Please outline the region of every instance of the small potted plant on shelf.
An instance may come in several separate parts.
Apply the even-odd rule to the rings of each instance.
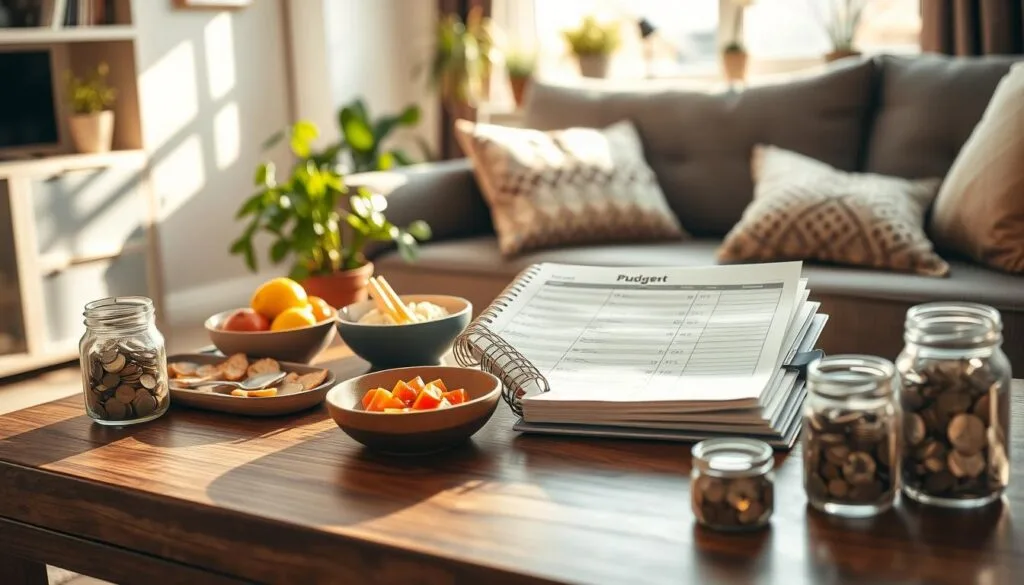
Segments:
[[[731,39],[722,47],[722,65],[726,80],[730,83],[742,82],[746,79],[748,60],[748,54],[742,40],[742,25],[744,10],[753,3],[753,0],[731,0]]]
[[[68,127],[73,144],[77,152],[84,153],[108,152],[112,146],[114,119],[112,108],[115,101],[115,90],[106,83],[110,67],[102,62],[84,78],[77,77],[70,71],[66,72],[68,100],[71,108],[71,114],[68,119]]]
[[[438,24],[434,50],[430,65],[429,80],[439,90],[442,103],[452,116],[458,117],[488,98],[491,72],[497,49],[494,26],[491,20],[484,16],[480,8],[475,6],[468,14],[465,22],[456,14],[445,15]]]
[[[506,67],[514,99],[517,107],[522,107],[524,101],[525,91],[533,77],[536,65],[536,57],[531,54],[520,52],[510,53],[506,56]]]
[[[828,14],[818,13],[819,20],[828,36],[833,50],[825,55],[825,61],[829,62],[848,57],[860,55],[859,51],[855,49],[855,37],[863,16],[866,2],[862,0],[834,0],[828,4]]]
[[[584,77],[603,78],[607,76],[611,56],[619,46],[620,42],[619,26],[617,22],[602,24],[593,16],[585,16],[578,28],[563,31],[563,35],[569,45],[570,49],[577,59],[581,73]]]
[[[311,144],[320,135],[317,127],[309,121],[299,121],[289,131],[291,149],[297,160],[288,177],[278,181],[274,164],[267,162],[258,166],[255,175],[256,193],[244,202],[235,217],[248,222],[240,237],[231,244],[230,253],[243,256],[249,269],[255,272],[257,268],[255,241],[257,234],[266,233],[273,239],[268,254],[275,265],[290,257],[293,261],[289,276],[302,284],[309,294],[321,297],[334,307],[340,308],[367,298],[367,285],[374,268],[364,255],[365,246],[371,241],[394,242],[403,258],[410,263],[416,259],[418,242],[431,238],[430,228],[424,221],[415,221],[403,229],[389,222],[384,215],[387,205],[386,197],[361,188],[351,189],[345,185],[341,174],[328,154],[312,151]]]

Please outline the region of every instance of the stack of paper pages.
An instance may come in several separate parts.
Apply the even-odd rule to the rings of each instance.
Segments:
[[[504,298],[489,309],[486,327],[509,343],[543,374],[550,389],[526,388],[518,430],[562,434],[695,440],[720,435],[752,435],[778,446],[792,446],[800,427],[800,409],[806,391],[796,372],[786,367],[797,354],[812,350],[828,317],[817,313],[820,304],[808,300],[809,293],[798,262],[685,268],[657,267],[631,268],[540,264],[527,271]]]

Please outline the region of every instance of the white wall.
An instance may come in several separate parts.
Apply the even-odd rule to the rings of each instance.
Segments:
[[[410,103],[419,103],[424,116],[415,132],[425,138],[435,152],[438,138],[439,103],[435,94],[427,89],[425,70],[414,77],[414,70],[428,65],[437,18],[436,2],[432,0],[307,0],[289,3],[294,48],[295,102],[298,116],[316,122],[327,135],[336,136],[337,131],[335,118],[337,108],[358,96],[364,99],[374,117],[398,112]],[[404,144],[409,142],[409,134],[399,138]]]
[[[237,11],[175,10],[172,0],[135,0],[132,5],[134,21],[138,29],[137,62],[144,145],[151,155],[154,188],[161,204],[160,233],[166,312],[171,322],[197,323],[213,312],[248,303],[249,290],[269,274],[286,269],[270,270],[263,254],[263,275],[250,275],[239,257],[228,255],[228,247],[242,227],[232,219],[240,203],[253,192],[252,177],[256,164],[268,157],[287,164],[288,158],[284,148],[262,153],[261,143],[290,121],[286,50],[279,0],[255,0],[250,7]]]

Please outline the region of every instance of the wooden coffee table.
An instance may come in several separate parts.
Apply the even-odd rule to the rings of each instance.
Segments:
[[[295,416],[260,420],[175,408],[156,422],[113,430],[89,422],[79,396],[0,416],[0,584],[45,583],[44,562],[120,583],[430,584],[583,583],[773,583],[789,585],[843,583],[999,584],[1017,582],[1024,570],[1024,466],[1016,464],[1006,501],[972,513],[925,509],[907,502],[879,518],[853,521],[828,517],[806,508],[798,453],[779,454],[775,514],[771,527],[755,534],[719,534],[695,527],[689,505],[690,445],[609,440],[581,440],[521,436],[509,429],[514,418],[504,405],[469,445],[438,456],[398,458],[374,455],[344,435],[321,409]],[[1013,452],[1024,457],[1024,383],[1014,387]],[[328,365],[342,377],[359,373],[366,364],[336,354]]]

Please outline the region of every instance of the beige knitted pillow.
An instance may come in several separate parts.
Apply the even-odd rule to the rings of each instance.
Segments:
[[[639,135],[631,122],[620,122],[604,129],[574,128],[548,132],[475,123],[460,119],[456,124],[456,135],[463,149],[472,160],[474,171],[490,210],[502,255],[510,256],[533,249],[592,243],[676,239],[687,235],[668,205],[653,172],[645,161]]]
[[[730,231],[718,252],[719,260],[725,262],[806,259],[915,273],[932,276],[946,276],[949,270],[948,264],[936,254],[923,229],[925,214],[939,187],[940,179],[909,180],[872,174],[847,173],[805,156],[771,146],[756,146],[751,160],[756,192],[738,224]]]

